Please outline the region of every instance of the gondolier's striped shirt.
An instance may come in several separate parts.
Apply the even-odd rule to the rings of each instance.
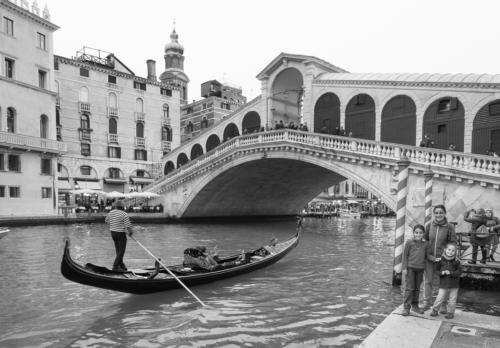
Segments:
[[[119,232],[126,232],[128,227],[132,227],[129,217],[127,213],[121,210],[117,209],[114,209],[110,211],[110,212],[106,217],[105,222],[109,224],[110,226],[110,231]]]

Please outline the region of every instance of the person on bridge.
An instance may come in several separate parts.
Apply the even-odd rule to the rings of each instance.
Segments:
[[[491,261],[495,261],[495,260],[494,256],[497,250],[499,242],[500,223],[500,219],[493,215],[493,210],[491,209],[486,209],[485,212],[486,216],[488,220],[486,224],[489,230],[490,235],[492,234],[491,246],[489,256],[489,260]]]
[[[440,262],[443,251],[448,243],[452,242],[456,243],[457,239],[454,226],[453,224],[449,223],[446,217],[446,209],[444,205],[440,204],[435,206],[433,210],[434,217],[432,221],[425,226],[425,230],[424,239],[429,242],[429,246],[424,275],[424,288],[423,307],[424,311],[430,308],[431,304],[431,300],[434,281],[434,278],[439,261]]]
[[[464,217],[464,221],[471,223],[470,236],[470,242],[472,245],[472,259],[467,263],[475,264],[477,259],[478,249],[480,247],[482,255],[481,263],[484,264],[486,263],[489,249],[489,245],[492,239],[487,226],[488,218],[486,217],[485,210],[480,208],[475,211],[472,209],[467,211]]]
[[[133,233],[133,228],[128,215],[124,210],[123,201],[117,200],[114,204],[112,209],[105,219],[105,223],[109,224],[112,238],[115,246],[116,256],[113,265],[113,271],[123,272],[127,270],[123,260],[126,249],[127,239],[127,230],[130,237]]]

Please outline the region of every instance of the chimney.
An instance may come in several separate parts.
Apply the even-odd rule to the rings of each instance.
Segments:
[[[156,72],[156,62],[153,60],[149,59],[148,61],[147,59],[147,78],[148,80],[157,81]]]

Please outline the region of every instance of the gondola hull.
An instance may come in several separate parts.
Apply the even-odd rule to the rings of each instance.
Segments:
[[[69,280],[82,284],[100,288],[134,294],[147,294],[181,288],[181,286],[177,280],[172,277],[159,279],[147,279],[140,277],[126,278],[132,272],[115,272],[103,267],[95,266],[90,264],[84,265],[79,264],[71,258],[69,244],[69,239],[65,245],[64,253],[61,264],[61,272],[63,276]],[[286,241],[277,244],[277,252],[258,260],[228,268],[212,271],[198,272],[177,276],[187,287],[211,282],[251,272],[275,263],[296,247],[299,241],[299,232],[294,237]]]

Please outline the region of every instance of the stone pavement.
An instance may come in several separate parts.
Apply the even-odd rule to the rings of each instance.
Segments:
[[[405,348],[474,348],[478,347],[487,348],[500,348],[500,317],[456,310],[455,318],[448,320],[442,315],[435,317],[429,317],[430,310],[421,316],[411,311],[411,315],[406,317],[401,315],[402,305],[390,314],[358,347],[363,348],[388,348],[392,347]]]

